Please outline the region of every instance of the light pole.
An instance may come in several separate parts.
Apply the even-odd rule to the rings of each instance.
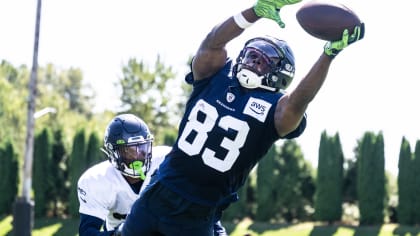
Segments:
[[[36,15],[35,34],[33,54],[33,61],[29,84],[29,95],[27,119],[27,126],[24,159],[24,168],[22,196],[17,198],[13,210],[13,227],[14,235],[21,236],[31,236],[31,232],[33,227],[33,221],[34,215],[33,208],[34,204],[30,197],[30,192],[32,185],[32,172],[33,150],[34,137],[33,137],[35,118],[35,106],[37,82],[38,58],[39,33],[40,29],[41,7],[41,0],[37,0],[37,4]]]
[[[32,164],[32,158],[33,156],[29,154],[29,149],[27,146],[25,154],[24,177],[24,182],[22,190],[22,197],[19,197],[15,203],[13,217],[14,217],[13,224],[13,228],[15,235],[30,235],[33,224],[33,210],[34,202],[30,198],[30,193],[32,185],[31,177],[32,169],[28,163],[31,162]],[[56,113],[56,109],[53,107],[47,107],[34,113],[33,114],[33,121],[49,113]]]

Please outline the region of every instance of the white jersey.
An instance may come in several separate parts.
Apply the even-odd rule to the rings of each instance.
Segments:
[[[78,186],[77,190],[80,207],[79,208],[79,212],[84,214],[93,216],[101,219],[106,222],[106,229],[111,230],[125,220],[120,217],[114,217],[114,214],[121,216],[124,216],[128,214],[134,201],[137,199],[144,188],[150,182],[150,176],[158,167],[163,160],[165,156],[172,148],[168,146],[157,146],[152,149],[151,169],[149,170],[143,183],[139,194],[136,194],[132,189],[121,173],[108,161],[104,161],[93,166],[84,172],[78,180]]]

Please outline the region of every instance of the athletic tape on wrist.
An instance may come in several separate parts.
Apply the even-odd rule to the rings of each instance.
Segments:
[[[246,20],[244,16],[243,17],[242,13],[239,13],[233,16],[235,22],[240,28],[245,29],[251,26],[253,23],[250,22]]]

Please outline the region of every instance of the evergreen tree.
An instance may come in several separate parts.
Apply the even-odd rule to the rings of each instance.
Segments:
[[[1,172],[0,185],[1,192],[0,199],[0,216],[12,213],[12,203],[17,195],[18,189],[18,173],[19,175],[17,155],[10,140],[7,139],[1,143],[0,148],[0,174]]]
[[[321,139],[319,149],[318,170],[317,174],[315,200],[315,216],[317,220],[331,222],[337,221],[341,220],[342,212],[343,166],[344,157],[342,152],[340,140],[338,134],[332,137],[328,137],[327,133],[324,131],[321,136]]]
[[[65,164],[67,154],[64,143],[61,129],[55,131],[53,135],[54,137],[53,141],[52,154],[52,165],[51,174],[53,177],[53,188],[48,197],[54,201],[53,206],[53,216],[57,217],[64,214],[67,209],[68,205],[68,196],[69,192],[68,185],[69,187],[67,167]]]
[[[277,157],[275,159],[275,168],[273,177],[271,183],[274,192],[273,196],[272,207],[277,210],[277,214],[276,219],[279,221],[292,222],[296,220],[308,220],[312,212],[307,210],[311,208],[315,189],[311,166],[304,158],[302,152],[295,140],[286,140],[280,147],[280,151]]]
[[[277,190],[273,187],[273,183],[276,174],[278,175],[279,170],[275,168],[275,159],[277,155],[276,151],[276,147],[274,144],[269,150],[265,156],[260,160],[257,166],[257,184],[256,199],[257,207],[256,216],[256,220],[264,222],[264,221],[268,221],[276,216],[277,209],[273,207],[274,202],[278,199],[276,199]]]
[[[10,175],[9,171],[9,166],[7,160],[8,162],[9,157],[8,157],[6,152],[3,147],[3,145],[0,145],[0,162],[4,164],[0,165],[0,172],[6,177]],[[0,195],[0,216],[3,216],[7,211],[7,205],[9,204],[4,197]],[[0,178],[0,188],[1,192],[6,192],[7,184],[7,179],[5,178]],[[4,144],[2,143],[0,143],[0,144]]]
[[[79,213],[78,214],[79,205],[77,193],[77,182],[81,175],[85,171],[86,165],[86,143],[85,132],[84,128],[77,131],[77,132],[74,138],[72,149],[69,160],[69,173],[70,183],[69,206],[69,212],[70,216],[77,217]]]
[[[384,159],[384,146],[382,132],[376,136],[371,132],[366,132],[363,137],[359,151],[360,151],[358,162],[358,180],[357,188],[360,216],[360,225],[367,225],[382,224],[384,219],[385,182]]]
[[[398,223],[402,224],[409,225],[414,223],[412,213],[412,208],[414,207],[411,192],[415,188],[413,174],[411,170],[412,162],[412,157],[411,148],[409,142],[403,137],[400,148],[398,167],[399,168],[397,180],[398,184],[398,197],[399,201],[397,208],[397,215]]]
[[[55,176],[52,175],[52,135],[50,129],[44,128],[41,133],[37,134],[35,138],[34,145],[34,153],[33,157],[34,161],[33,170],[33,181],[34,199],[35,203],[34,210],[35,217],[45,217],[53,200],[48,194],[53,190],[54,184],[54,180]]]
[[[93,165],[103,161],[107,159],[104,157],[104,153],[99,149],[102,147],[103,141],[101,140],[96,132],[92,132],[90,136],[89,137],[87,148],[86,161],[86,165],[85,169],[87,169]]]
[[[420,172],[420,140],[417,140],[415,147],[413,164],[412,165],[411,169],[413,173],[412,175],[413,177],[413,187],[411,190],[412,201],[413,205],[411,209],[412,211],[414,224],[419,225],[420,225]]]

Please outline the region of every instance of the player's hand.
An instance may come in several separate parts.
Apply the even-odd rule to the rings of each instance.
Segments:
[[[285,26],[284,22],[281,20],[280,15],[280,10],[283,6],[288,5],[294,4],[303,1],[301,0],[257,0],[256,4],[254,6],[254,10],[257,16],[273,20],[278,23],[281,28],[284,28]]]
[[[333,58],[341,51],[349,45],[357,41],[362,39],[364,35],[364,23],[361,23],[361,25],[355,26],[353,34],[349,35],[348,29],[343,30],[342,38],[341,40],[332,42],[327,42],[324,47],[324,53],[330,57]]]

